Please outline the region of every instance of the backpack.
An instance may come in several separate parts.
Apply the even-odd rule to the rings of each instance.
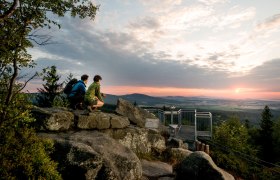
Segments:
[[[69,95],[71,93],[73,86],[79,81],[75,78],[73,79],[71,79],[66,85],[63,91],[66,95]]]

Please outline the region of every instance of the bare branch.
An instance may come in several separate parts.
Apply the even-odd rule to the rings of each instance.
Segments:
[[[35,74],[26,81],[25,82],[23,86],[16,92],[16,94],[23,90],[26,86],[28,82],[35,78],[37,75],[38,77],[38,72],[35,73]]]
[[[56,44],[55,42],[51,41],[52,37],[52,36],[48,34],[50,33],[44,34],[38,34],[38,33],[40,29],[38,30],[33,31],[30,35],[29,33],[27,40],[28,38],[29,40],[34,42],[38,45],[45,45],[52,44]]]
[[[0,16],[0,21],[5,19],[9,17],[13,14],[17,7],[19,3],[19,0],[14,0],[12,5],[9,9],[9,10],[5,12],[1,15]]]

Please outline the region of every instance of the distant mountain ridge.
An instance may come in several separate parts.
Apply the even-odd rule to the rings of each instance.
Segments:
[[[266,105],[273,109],[279,109],[280,111],[280,101],[266,100],[258,100],[248,99],[242,100],[226,99],[222,99],[206,97],[192,97],[176,96],[172,96],[156,97],[138,93],[133,93],[135,94],[119,95],[115,95],[107,94],[106,98],[105,99],[105,103],[110,104],[116,104],[118,99],[118,98],[122,98],[138,105],[145,106],[159,106],[157,107],[176,105],[174,106],[181,107],[190,107],[213,106],[229,106],[244,109],[242,108],[249,109],[261,109]]]

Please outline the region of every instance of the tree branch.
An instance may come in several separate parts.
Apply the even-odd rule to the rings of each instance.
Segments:
[[[0,20],[3,20],[9,17],[13,14],[17,7],[19,3],[19,0],[14,0],[12,5],[9,9],[9,10],[5,12],[1,15],[0,16]]]
[[[37,71],[33,76],[28,79],[24,84],[16,93],[16,94],[23,90],[26,86],[29,81],[33,79],[37,76],[38,76],[38,75]]]

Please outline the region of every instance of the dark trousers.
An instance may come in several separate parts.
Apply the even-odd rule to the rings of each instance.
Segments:
[[[76,96],[72,96],[68,98],[70,103],[70,108],[75,109],[84,109],[84,95],[74,95]]]

